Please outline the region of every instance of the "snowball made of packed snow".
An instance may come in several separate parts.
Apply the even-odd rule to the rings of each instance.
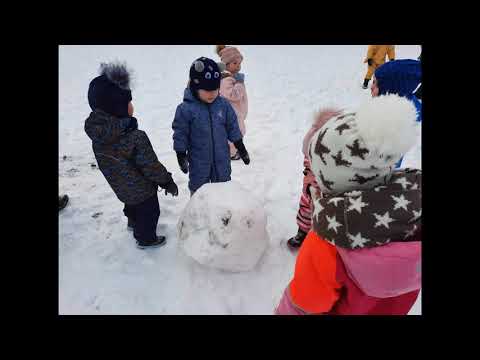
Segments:
[[[186,254],[201,264],[213,268],[235,272],[251,270],[258,262],[267,247],[269,240],[266,228],[267,224],[267,218],[262,204],[237,182],[230,181],[221,183],[207,183],[197,190],[184,209],[177,225],[179,244]]]

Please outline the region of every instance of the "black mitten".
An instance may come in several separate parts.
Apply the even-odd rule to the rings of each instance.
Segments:
[[[188,173],[188,162],[187,155],[186,153],[178,152],[177,153],[177,158],[180,168],[183,173]]]
[[[368,59],[367,62],[369,66],[372,66],[373,62],[373,60],[372,59]]]
[[[178,188],[176,184],[173,180],[173,179],[164,187],[165,191],[165,195],[169,194],[168,193],[172,194],[172,196],[178,196]]]
[[[234,143],[234,144],[239,153],[240,156],[243,162],[247,165],[251,162],[250,161],[249,155],[243,143],[242,139],[241,139]]]

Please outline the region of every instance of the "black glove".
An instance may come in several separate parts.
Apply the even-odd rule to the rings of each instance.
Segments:
[[[372,59],[368,59],[367,62],[369,66],[372,66],[373,62],[373,60]]]
[[[177,157],[178,163],[182,172],[184,173],[188,173],[188,162],[187,155],[186,153],[178,152],[177,153]]]
[[[251,162],[250,161],[249,155],[243,143],[242,139],[241,139],[234,143],[234,144],[239,153],[240,156],[243,162],[247,165]]]
[[[168,184],[164,186],[165,194],[166,195],[169,193],[173,195],[171,196],[178,196],[178,188],[172,178],[171,180]]]
[[[129,132],[138,129],[138,123],[136,118],[134,117],[130,117],[130,122],[126,129],[126,132]]]

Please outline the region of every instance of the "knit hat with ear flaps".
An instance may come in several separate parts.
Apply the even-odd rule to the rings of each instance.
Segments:
[[[201,57],[194,61],[191,66],[189,75],[190,79],[190,89],[196,92],[200,89],[211,91],[216,90],[220,88],[221,74],[219,67],[216,62],[210,59],[205,57]]]
[[[416,109],[410,101],[397,95],[387,95],[369,99],[366,103],[360,106],[356,112],[347,113],[334,117],[325,123],[313,136],[308,148],[312,169],[322,193],[329,194],[338,194],[348,191],[372,188],[378,185],[383,185],[389,181],[396,162],[415,144],[417,134],[416,129]]]

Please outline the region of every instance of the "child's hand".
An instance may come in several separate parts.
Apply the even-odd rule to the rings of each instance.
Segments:
[[[250,160],[248,152],[245,149],[245,153],[241,154],[243,153],[239,152],[240,154],[240,156],[243,162],[247,165],[250,163]]]
[[[241,139],[234,143],[234,144],[243,162],[247,165],[251,162],[250,161],[249,155],[243,143],[242,139]]]
[[[244,83],[245,75],[243,73],[239,73],[239,72],[235,74],[234,77],[237,82]]]
[[[172,194],[172,196],[178,196],[178,188],[174,181],[173,182],[173,178],[166,186],[164,189],[165,189],[165,195],[169,194],[168,193]]]
[[[188,165],[187,154],[185,153],[177,152],[177,160],[179,164],[180,168],[183,173],[188,173]]]

